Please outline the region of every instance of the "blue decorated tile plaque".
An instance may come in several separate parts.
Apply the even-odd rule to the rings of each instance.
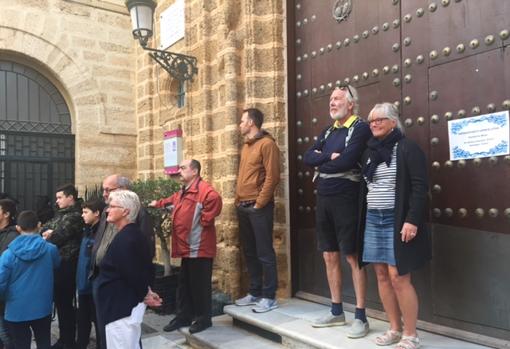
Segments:
[[[510,136],[509,121],[509,110],[456,120],[448,121],[450,160],[470,159],[503,155],[509,154],[509,140]]]

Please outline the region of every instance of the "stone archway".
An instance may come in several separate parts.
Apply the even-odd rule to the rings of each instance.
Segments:
[[[11,23],[4,17],[0,22],[0,59],[10,60],[33,68],[47,78],[61,93],[70,110],[71,131],[75,136],[75,184],[80,187],[97,184],[107,173],[118,172],[131,176],[136,173],[136,126],[134,114],[134,100],[122,97],[122,93],[132,96],[133,87],[126,81],[117,94],[122,102],[112,102],[111,91],[117,87],[113,84],[107,85],[102,77],[107,76],[115,76],[118,70],[101,65],[95,65],[80,50],[81,46],[71,43],[72,37],[67,33],[52,29],[51,20],[45,21],[42,27],[24,27],[19,23]],[[105,42],[103,49],[119,50],[127,58],[131,58],[129,49]],[[117,108],[114,103],[130,105],[126,108]],[[133,72],[128,69],[123,69],[124,76]]]
[[[69,109],[62,95],[55,85],[34,69],[24,65],[10,61],[0,59],[0,190],[18,201],[18,208],[36,210],[51,201],[56,188],[65,183],[74,183],[75,175],[74,167],[75,138],[71,131],[71,121]]]
[[[96,82],[87,70],[79,65],[61,48],[45,39],[30,33],[13,28],[0,26],[0,56],[9,60],[22,63],[33,68],[50,81],[61,93],[69,109],[71,133],[75,134],[77,145],[80,141],[81,135],[92,129],[99,130],[105,123],[105,112],[100,92]],[[87,183],[86,178],[77,170],[74,180],[76,184]],[[79,164],[83,154],[77,146],[75,154],[75,162]],[[96,123],[90,123],[93,119]],[[85,117],[88,122],[84,123]]]

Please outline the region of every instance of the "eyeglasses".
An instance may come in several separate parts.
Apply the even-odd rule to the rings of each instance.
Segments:
[[[108,193],[112,192],[118,189],[119,189],[119,187],[116,187],[112,188],[103,188],[103,192]]]
[[[384,120],[388,120],[388,118],[375,118],[377,119],[368,120],[369,124],[381,125]]]
[[[346,90],[348,91],[350,96],[352,97],[350,98],[354,98],[354,97],[350,88],[348,84],[343,84],[338,87],[339,89],[344,91]]]

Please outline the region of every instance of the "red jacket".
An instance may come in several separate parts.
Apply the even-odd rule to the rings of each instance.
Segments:
[[[210,184],[204,181],[199,177],[191,184],[187,190],[181,190],[175,193],[169,198],[158,200],[156,206],[160,208],[171,205],[173,206],[172,217],[173,228],[172,237],[172,257],[177,258],[195,258],[199,257],[214,258],[216,251],[216,241],[215,218],[220,214],[222,207],[222,200],[220,196],[213,188]]]

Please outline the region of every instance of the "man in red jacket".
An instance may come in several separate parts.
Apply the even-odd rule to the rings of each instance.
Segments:
[[[169,198],[151,201],[150,206],[160,208],[167,208],[172,210],[173,231],[172,236],[172,257],[182,259],[177,292],[177,316],[163,329],[168,332],[191,324],[189,329],[190,333],[196,333],[204,330],[211,326],[211,283],[213,259],[216,253],[216,242],[215,219],[220,213],[222,208],[222,199],[209,183],[205,182],[200,176],[201,164],[196,160],[185,160],[181,163],[179,173],[183,188]]]

